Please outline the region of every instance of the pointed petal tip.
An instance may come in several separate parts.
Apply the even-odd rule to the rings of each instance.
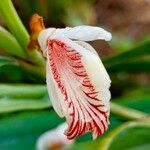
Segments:
[[[105,36],[105,40],[107,41],[111,41],[112,37],[112,34],[108,32],[107,33]]]
[[[68,140],[71,140],[77,138],[79,136],[84,134],[88,132],[92,132],[92,136],[93,140],[97,139],[97,138],[103,134],[104,134],[105,130],[106,132],[108,128],[108,124],[110,123],[106,122],[104,121],[106,120],[97,121],[99,120],[92,120],[89,122],[83,121],[85,122],[81,122],[81,120],[78,120],[76,123],[76,125],[72,125],[74,124],[69,125],[67,129],[66,129],[64,133],[67,137]],[[99,125],[98,123],[99,121]]]
[[[103,39],[106,41],[111,41],[112,37],[112,34],[110,32],[104,31],[103,35],[102,32],[99,39]],[[103,37],[104,38],[102,38],[102,37]]]

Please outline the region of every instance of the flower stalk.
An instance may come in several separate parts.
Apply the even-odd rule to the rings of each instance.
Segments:
[[[0,48],[4,50],[5,52],[14,56],[17,56],[24,59],[27,59],[27,53],[24,51],[23,50],[21,46],[20,46],[18,42],[14,37],[12,34],[11,34],[6,30],[2,27],[0,27],[0,42],[1,40],[0,44]]]
[[[27,32],[18,15],[11,1],[12,0],[3,0],[3,2],[1,2],[0,9],[0,13],[2,17],[5,22],[5,23],[9,29],[18,41],[23,49],[25,50],[28,42],[29,42],[29,36]]]

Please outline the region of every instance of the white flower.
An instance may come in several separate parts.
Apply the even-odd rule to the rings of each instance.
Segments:
[[[52,28],[46,29],[40,32],[38,39],[39,44],[43,53],[47,58],[47,66],[46,70],[47,74],[47,86],[50,98],[52,102],[54,108],[60,117],[66,117],[68,127],[65,133],[68,139],[72,139],[91,130],[93,133],[93,138],[95,138],[99,135],[103,134],[107,130],[109,122],[109,114],[110,110],[109,101],[111,96],[109,89],[111,81],[99,57],[94,48],[84,41],[91,41],[95,40],[100,39],[108,41],[111,40],[111,34],[103,29],[98,27],[84,26],[79,26],[72,28],[68,27],[64,29],[58,29]]]
[[[74,140],[68,140],[66,136],[64,134],[64,128],[68,127],[67,126],[67,124],[66,123],[62,123],[62,124],[57,127],[58,128],[53,129],[50,131],[48,131],[41,135],[37,142],[36,147],[37,150],[45,150],[59,148],[67,147],[74,143]]]

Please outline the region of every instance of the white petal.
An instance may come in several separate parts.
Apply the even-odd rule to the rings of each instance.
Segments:
[[[46,56],[47,44],[47,39],[53,34],[56,29],[54,28],[47,28],[49,29],[42,30],[39,35],[38,38],[38,42],[42,51],[43,51],[43,55]]]
[[[108,89],[110,86],[110,82],[111,82],[109,77],[106,71],[106,70],[103,65],[100,59],[97,55],[91,53],[89,56],[89,54],[85,54],[82,59],[84,65],[87,72],[89,76],[92,81],[92,82],[95,86],[96,89]]]
[[[110,41],[112,37],[111,35],[112,34],[108,32],[102,28],[98,27],[90,26],[79,26],[72,28],[68,27],[64,29],[56,29],[60,31],[57,31],[62,33],[60,34],[63,34],[67,37],[71,39],[74,39],[84,41],[91,41],[100,39],[103,40]]]
[[[85,42],[81,41],[74,41],[78,44],[82,46],[83,47],[80,47],[72,42],[68,44],[70,45],[70,46],[78,51],[83,55],[82,60],[82,61],[90,79],[94,85],[96,89],[96,91],[99,91],[99,98],[105,103],[107,108],[104,109],[109,111],[109,101],[111,97],[111,94],[109,90],[111,82],[110,78],[105,68],[100,59],[100,58],[94,48],[89,44]],[[64,40],[69,42],[71,40],[65,39],[67,40]]]
[[[36,146],[37,150],[46,150],[55,148],[52,146],[56,146],[53,144],[58,144],[56,145],[60,146],[60,148],[68,147],[70,145],[74,143],[74,141],[72,140],[68,140],[66,136],[64,134],[64,129],[68,128],[67,127],[67,123],[63,123],[58,126],[58,127],[46,132],[40,136],[40,137],[37,142]]]
[[[87,50],[91,51],[90,52],[95,54],[98,55],[94,48],[89,44],[83,41],[73,41],[80,45]]]
[[[46,73],[46,77],[47,87],[50,99],[50,100],[52,103],[54,109],[58,114],[60,117],[64,117],[63,111],[62,108],[61,104],[60,100],[59,102],[60,98],[59,99],[60,95],[57,87],[54,82],[53,76],[50,68],[49,59],[47,59]]]
[[[96,137],[101,134],[107,129],[108,123],[108,114],[109,108],[106,106],[105,101],[101,100],[101,97],[97,94],[100,93],[99,85],[100,83],[93,83],[99,81],[95,77],[90,75],[87,70],[91,70],[91,64],[88,64],[86,61],[91,59],[94,66],[97,67],[93,69],[99,70],[93,73],[98,73],[108,80],[110,78],[106,74],[104,68],[101,63],[99,63],[100,60],[97,55],[93,52],[89,51],[80,45],[64,37],[53,35],[48,41],[48,58],[50,62],[50,68],[52,72],[53,77],[55,81],[55,84],[59,90],[56,90],[56,92],[59,91],[58,97],[60,102],[65,116],[69,125],[68,129],[66,130],[66,134],[68,139],[72,139],[90,130],[94,131],[93,132],[93,137]],[[103,85],[100,85],[101,91],[105,90],[104,88],[108,89],[110,84],[102,82]],[[97,69],[98,65],[103,68],[101,70]],[[99,84],[95,86],[94,84]]]
[[[82,59],[88,74],[92,80],[95,86],[95,87],[99,87],[99,89],[108,88],[110,87],[110,83],[111,83],[109,76],[106,70],[99,57],[97,53],[92,46],[89,46],[89,44],[84,42],[77,42],[79,41],[74,42],[66,38],[58,37],[59,40],[64,42],[65,43],[70,47],[74,49],[80,53],[83,56]]]
[[[92,82],[97,90],[98,91],[100,91],[100,96],[99,94],[100,99],[104,101],[105,103],[109,101],[111,97],[109,89],[111,81],[108,74],[97,53],[92,46],[85,42],[77,41],[75,42],[77,43],[85,48],[91,52],[93,54],[89,54],[91,55],[85,53],[85,54],[82,59],[83,63],[88,74]]]

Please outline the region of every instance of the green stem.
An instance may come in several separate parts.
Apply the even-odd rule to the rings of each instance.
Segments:
[[[15,56],[22,58],[25,60],[28,60],[28,56],[22,49],[15,38],[14,38],[12,34],[11,34],[6,30],[4,28],[0,27],[0,48],[7,53],[12,55]],[[30,64],[18,59],[18,61],[21,67],[29,72],[33,74],[36,74],[40,79],[45,80],[45,67],[41,66],[35,66],[34,64]]]
[[[111,108],[111,113],[115,114],[116,115],[130,120],[135,119],[139,119],[146,116],[146,114],[140,111],[130,108],[125,107],[114,103],[115,102],[111,102],[111,106],[110,104]]]
[[[4,1],[0,3],[0,13],[3,19],[7,26],[14,36],[16,38],[23,49],[25,52],[26,50],[29,56],[29,60],[32,62],[33,62],[38,65],[45,66],[45,61],[41,55],[37,50],[32,50],[34,51],[30,52],[27,50],[27,46],[29,42],[29,37],[28,33],[25,28],[18,15],[11,1],[12,0],[2,0]]]
[[[0,48],[9,54],[16,56],[18,56],[22,58],[27,59],[27,55],[22,49],[17,41],[10,33],[0,26]]]
[[[0,13],[6,24],[9,29],[19,42],[23,49],[26,49],[27,44],[29,41],[29,36],[27,32],[18,15],[11,1],[12,0],[2,0],[4,1],[0,3]]]
[[[38,52],[36,48],[35,50],[29,51],[28,50],[29,57],[29,61],[30,61],[39,66],[45,67],[45,60],[41,54],[41,53]]]

